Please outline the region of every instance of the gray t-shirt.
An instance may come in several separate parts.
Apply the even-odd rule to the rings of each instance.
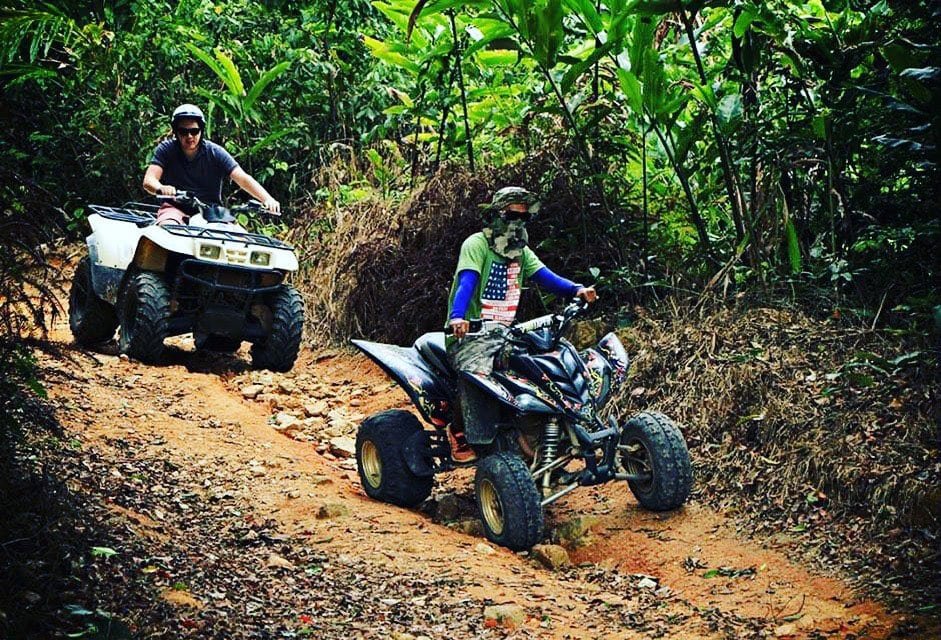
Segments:
[[[181,146],[175,138],[161,142],[156,148],[151,163],[163,168],[161,183],[173,186],[180,190],[193,191],[199,200],[208,204],[221,204],[223,179],[229,176],[239,165],[235,160],[223,147],[208,140],[202,140],[196,154],[191,161],[186,158]]]

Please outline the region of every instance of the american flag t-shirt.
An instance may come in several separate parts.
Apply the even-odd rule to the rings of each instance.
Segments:
[[[510,324],[514,322],[521,292],[518,281],[521,265],[517,260],[508,264],[495,262],[491,266],[488,278],[483,290],[481,302],[482,306],[481,319],[500,322],[504,324]]]

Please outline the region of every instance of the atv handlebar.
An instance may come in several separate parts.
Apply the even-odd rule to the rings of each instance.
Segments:
[[[178,190],[175,195],[168,195],[156,194],[157,201],[170,202],[182,202],[193,206],[201,211],[211,206],[198,199],[193,191]],[[264,212],[271,215],[280,217],[281,213],[276,213],[264,208],[263,204],[257,200],[251,199],[247,203],[233,206],[228,208],[232,214],[243,213]]]
[[[513,333],[520,334],[530,331],[553,326],[554,324],[558,324],[557,333],[562,334],[571,321],[587,309],[589,303],[579,297],[575,297],[565,308],[561,314],[550,314],[532,319],[528,321],[516,324],[509,330]]]
[[[573,319],[587,309],[589,303],[582,298],[576,297],[565,307],[561,314],[549,314],[510,326],[508,334],[510,339],[517,338],[528,332],[556,326],[555,332],[558,337],[562,335]],[[469,320],[470,330],[464,337],[477,337],[483,334],[483,321],[479,319]],[[453,332],[453,327],[447,326],[444,333],[450,336]]]

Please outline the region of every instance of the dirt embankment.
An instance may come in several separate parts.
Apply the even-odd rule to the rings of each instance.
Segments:
[[[98,587],[94,602],[75,603],[112,612],[146,637],[253,638],[278,637],[348,638],[597,637],[604,634],[622,638],[883,638],[919,632],[917,624],[856,593],[844,581],[808,570],[792,557],[790,541],[743,539],[729,521],[697,499],[676,514],[653,514],[639,509],[625,486],[614,484],[575,492],[549,508],[547,543],[559,543],[566,552],[554,570],[537,561],[534,554],[517,554],[488,544],[475,527],[470,470],[441,478],[432,499],[418,512],[367,500],[360,488],[347,441],[359,418],[376,410],[405,405],[406,399],[368,360],[342,353],[304,353],[294,373],[282,375],[247,371],[243,356],[218,357],[192,353],[190,343],[179,341],[165,367],[144,366],[109,353],[86,354],[69,349],[74,359],[41,358],[52,402],[77,454],[62,461],[72,488],[99,507],[92,512],[116,555],[104,554],[89,559]],[[57,324],[52,337],[64,345],[70,342],[67,327]]]
[[[814,312],[797,309],[792,299],[814,300],[812,287],[777,302],[766,290],[759,301],[746,291],[730,298],[678,301],[672,297],[656,311],[633,306],[640,294],[621,281],[601,288],[598,308],[609,313],[608,321],[583,322],[582,345],[595,341],[615,324],[634,361],[632,376],[617,403],[624,413],[645,409],[661,410],[682,424],[698,470],[697,498],[725,514],[734,514],[743,527],[800,548],[804,557],[841,572],[859,585],[912,609],[939,610],[941,559],[936,546],[941,533],[941,370],[938,345],[910,314],[897,314],[890,304],[866,320],[823,302]],[[402,344],[439,327],[442,318],[428,309],[443,309],[460,241],[480,226],[479,206],[501,184],[538,184],[552,175],[553,185],[541,185],[552,197],[530,226],[530,236],[540,256],[561,273],[587,276],[592,265],[609,276],[640,260],[628,243],[609,248],[610,230],[571,227],[594,222],[593,216],[571,216],[584,208],[583,195],[550,167],[559,166],[549,150],[498,175],[470,174],[458,168],[443,169],[393,208],[379,199],[342,206],[335,203],[307,212],[291,234],[306,253],[295,281],[308,302],[308,339],[322,343],[343,342],[352,336]],[[521,318],[544,312],[537,295],[524,295]],[[565,250],[553,238],[592,237],[580,251]],[[327,428],[339,432],[342,425],[331,419]],[[309,419],[314,431],[321,420]]]

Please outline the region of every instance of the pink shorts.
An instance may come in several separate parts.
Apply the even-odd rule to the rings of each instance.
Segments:
[[[159,208],[157,214],[156,224],[160,225],[169,224],[174,224],[185,225],[189,217],[181,210],[169,203],[164,202]]]

